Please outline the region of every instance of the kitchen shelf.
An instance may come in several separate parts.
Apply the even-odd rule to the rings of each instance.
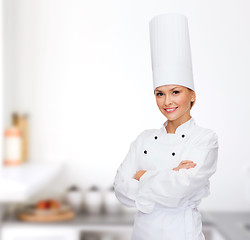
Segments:
[[[3,167],[0,171],[0,203],[21,202],[29,200],[30,197],[51,182],[57,175],[60,171],[62,166],[58,164],[23,164],[19,166],[15,166]]]

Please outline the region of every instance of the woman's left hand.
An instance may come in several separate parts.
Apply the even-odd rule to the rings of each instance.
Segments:
[[[141,177],[146,171],[147,170],[140,170],[138,171],[137,171],[133,178],[139,181]]]

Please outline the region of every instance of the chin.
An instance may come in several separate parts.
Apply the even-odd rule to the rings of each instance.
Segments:
[[[181,117],[181,115],[177,114],[166,114],[165,112],[164,116],[170,121],[173,121]]]
[[[171,121],[179,118],[179,116],[168,114],[167,114],[164,112],[161,113],[167,118],[167,119]],[[164,109],[164,111],[165,111],[165,110]]]
[[[166,116],[169,121],[173,121],[179,118],[180,117],[172,116],[173,117],[168,117]]]

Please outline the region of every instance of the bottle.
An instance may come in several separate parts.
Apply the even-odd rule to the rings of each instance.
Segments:
[[[103,198],[102,194],[100,190],[97,186],[94,185],[88,189],[86,195],[86,201],[87,209],[88,213],[93,214],[97,214],[101,213],[102,208],[102,204]]]
[[[115,214],[120,212],[121,210],[121,205],[115,195],[114,187],[112,185],[110,188],[105,191],[104,200],[105,198],[104,204],[105,202],[105,209],[106,213],[111,214]]]
[[[19,128],[12,126],[6,129],[5,128],[4,137],[4,165],[9,166],[17,165],[21,164],[21,143],[22,145],[21,138],[21,132]]]
[[[13,113],[12,116],[12,125],[20,129],[21,133],[21,162],[26,162],[28,159],[28,116],[27,114],[21,115],[20,115],[17,113]]]
[[[83,198],[82,197],[82,193],[80,189],[76,185],[72,185],[67,191],[66,194],[66,198],[67,202],[76,213],[79,213],[81,210],[82,206],[82,202]]]

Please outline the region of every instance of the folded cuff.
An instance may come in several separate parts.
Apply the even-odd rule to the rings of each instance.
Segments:
[[[139,184],[141,188],[147,181],[149,179],[153,176],[154,176],[160,171],[156,170],[148,170],[140,177]]]
[[[139,181],[135,179],[133,179],[133,178],[129,180],[127,191],[127,194],[126,194],[128,198],[133,199],[135,199],[138,192],[139,186]]]

